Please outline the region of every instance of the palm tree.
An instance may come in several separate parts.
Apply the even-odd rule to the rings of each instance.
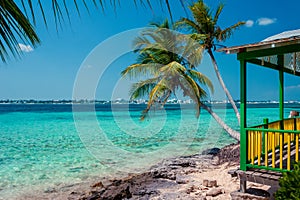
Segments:
[[[146,108],[142,113],[141,119],[144,119],[152,106],[157,103],[164,105],[169,97],[177,91],[182,91],[184,96],[190,97],[196,103],[196,116],[198,117],[200,113],[200,108],[206,109],[232,137],[239,140],[239,134],[224,123],[209,107],[202,103],[202,99],[207,97],[207,92],[200,86],[207,86],[213,93],[213,86],[210,80],[203,74],[197,71],[194,67],[198,66],[202,58],[203,47],[198,42],[191,39],[185,35],[182,35],[170,30],[170,26],[167,20],[162,24],[152,24],[155,28],[144,31],[141,36],[134,41],[135,52],[138,53],[137,63],[128,66],[122,73],[123,77],[128,76],[132,78],[141,77],[145,77],[145,79],[133,84],[130,92],[132,100],[147,95],[149,100]]]
[[[193,19],[182,18],[176,23],[176,27],[180,28],[184,28],[188,30],[192,33],[191,36],[194,39],[199,41],[200,43],[208,53],[210,57],[217,77],[225,93],[235,112],[238,122],[240,122],[240,116],[239,111],[236,105],[221,76],[217,62],[213,53],[213,49],[214,51],[218,45],[217,42],[223,42],[227,39],[232,35],[234,30],[246,23],[242,22],[238,22],[235,24],[224,29],[218,26],[218,20],[221,13],[224,7],[224,4],[219,4],[214,14],[211,9],[205,4],[204,4],[203,0],[199,0],[189,7],[189,8],[192,13]]]
[[[135,52],[139,54],[137,59],[137,63],[129,66],[122,72],[122,76],[137,77],[144,76],[148,77],[145,79],[133,84],[131,91],[131,99],[135,99],[149,94],[149,99],[147,107],[143,112],[141,119],[144,119],[150,109],[155,103],[160,102],[163,106],[170,96],[180,89],[182,90],[185,96],[189,96],[196,104],[197,116],[199,116],[201,103],[200,99],[208,96],[205,90],[201,88],[198,82],[209,87],[213,92],[213,88],[212,84],[208,78],[194,69],[196,64],[200,62],[202,47],[194,42],[184,41],[184,36],[171,31],[168,20],[161,24],[161,25],[153,23],[152,24],[156,29],[148,29],[143,32],[141,36],[136,38],[134,42]],[[184,45],[190,46],[184,49]],[[194,50],[199,52],[196,55]],[[192,63],[188,61],[192,59]]]
[[[53,15],[56,25],[56,29],[58,29],[58,25],[67,18],[70,23],[70,11],[72,8],[76,10],[80,17],[80,8],[85,8],[89,13],[89,7],[101,7],[103,11],[105,8],[105,3],[110,3],[110,5],[116,9],[121,2],[118,0],[112,0],[108,1],[102,0],[92,0],[89,4],[85,0],[77,1],[68,1],[64,0],[60,1],[56,0],[47,1],[37,0],[20,0],[18,5],[12,0],[0,0],[0,34],[1,38],[0,43],[0,56],[2,61],[5,62],[12,56],[16,57],[20,55],[19,40],[34,47],[40,43],[40,40],[36,32],[33,28],[36,22],[36,18],[37,12],[40,12],[46,26],[47,28],[47,21],[44,10],[44,4],[51,4]],[[143,6],[147,6],[152,10],[152,4],[150,0],[133,0],[135,5],[139,4]],[[168,0],[155,0],[163,4],[164,2],[172,19],[171,6]],[[182,6],[184,8],[184,0],[178,0]]]

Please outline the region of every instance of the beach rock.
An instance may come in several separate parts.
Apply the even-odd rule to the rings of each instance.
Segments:
[[[203,183],[202,185],[206,187],[216,187],[217,185],[217,181],[215,180],[211,180],[205,179],[204,178]]]
[[[111,185],[116,186],[117,186],[121,185],[122,181],[123,180],[118,179],[117,180],[113,180]]]
[[[121,192],[117,194],[114,198],[114,200],[117,200],[126,198],[127,199],[132,197],[132,195],[129,189],[129,185],[125,190],[119,191]]]
[[[188,175],[189,174],[196,173],[200,173],[203,171],[201,169],[189,168],[188,169],[184,169],[183,172],[184,174]]]
[[[190,186],[186,191],[187,194],[189,194],[193,192],[196,192],[198,189],[198,187],[194,185]]]
[[[163,178],[171,180],[176,180],[176,173],[174,171],[170,171],[167,169],[164,169],[160,170],[155,170],[151,171],[151,174],[153,178]]]
[[[103,184],[100,180],[100,182],[96,183],[90,187],[93,187],[91,188],[100,187],[101,188],[105,186]]]
[[[77,191],[73,191],[69,194],[72,195],[80,195],[81,193]]]
[[[166,193],[161,195],[161,199],[165,200],[182,199],[181,194],[177,192],[173,192],[175,193]]]
[[[235,191],[231,193],[230,192],[231,198],[233,200],[240,200],[244,199],[251,200],[269,200],[270,198],[270,193],[264,190],[255,188],[249,188],[246,193],[238,192],[240,191]]]
[[[204,179],[202,185],[206,187],[208,187],[208,184],[209,180],[208,179]]]
[[[203,155],[197,154],[190,156],[184,156],[177,158],[169,159],[165,160],[150,168],[149,171],[141,174],[131,174],[121,179],[106,180],[107,182],[103,181],[92,184],[90,189],[95,191],[89,194],[85,193],[85,198],[80,199],[105,199],[109,200],[118,199],[127,199],[129,198],[133,200],[138,199],[140,200],[157,199],[202,199],[203,194],[207,192],[210,188],[206,187],[201,188],[201,182],[197,181],[195,182],[193,178],[193,173],[201,173],[205,171],[214,169],[214,165],[212,163],[213,155]],[[214,185],[212,182],[210,185],[216,186],[216,180]],[[210,196],[206,198],[212,197]]]
[[[176,174],[178,174],[187,171],[187,173],[191,173],[195,170],[191,170],[197,167],[197,164],[195,159],[193,159],[186,157],[179,157],[181,158],[169,159],[171,160],[166,160],[159,164],[154,166],[150,169],[151,176],[154,178],[165,178],[171,180],[176,180]]]
[[[213,148],[205,150],[200,154],[205,155],[214,155],[214,156],[218,154],[219,153],[221,149],[219,148]]]
[[[185,184],[189,183],[190,180],[186,177],[181,175],[178,175],[177,173],[176,178],[176,183],[181,184]]]
[[[89,195],[87,196],[89,197],[83,197],[82,200],[96,200],[101,198],[101,194],[106,190],[101,190],[103,191],[90,191]]]
[[[211,188],[206,194],[206,196],[211,196],[215,197],[216,196],[223,193],[224,191],[224,189],[222,188]]]
[[[240,153],[240,145],[239,143],[237,144],[232,144],[228,145],[221,149],[219,153],[217,154],[218,160],[218,164],[222,164],[228,162],[230,164],[237,164],[239,163]]]
[[[148,189],[143,189],[141,190],[140,190],[135,193],[132,194],[135,195],[140,196],[144,196],[148,195],[148,196],[152,195],[156,195],[160,194],[160,192],[156,190]]]
[[[186,168],[187,167],[194,167],[196,166],[196,162],[194,160],[184,159],[178,159],[174,160],[171,164],[171,166],[178,166]]]
[[[44,193],[53,193],[58,191],[54,188],[48,188],[44,190]]]
[[[217,185],[217,180],[210,180],[208,183],[208,187],[216,187]]]
[[[112,186],[108,189],[102,194],[101,194],[99,199],[113,200],[126,199],[127,199],[132,197],[132,193],[130,191],[130,187],[128,184],[127,187],[122,187]]]

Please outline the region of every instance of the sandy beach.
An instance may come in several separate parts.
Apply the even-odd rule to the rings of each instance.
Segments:
[[[232,177],[228,173],[229,170],[238,168],[239,152],[239,144],[233,144],[220,149],[214,148],[192,156],[186,156],[165,160],[152,167],[145,172],[140,174],[129,174],[128,176],[118,179],[104,178],[97,180],[89,180],[84,182],[51,189],[42,192],[38,191],[34,193],[30,192],[21,196],[19,198],[25,200],[34,199],[54,199],[58,200],[65,199],[69,200],[74,199],[90,200],[101,199],[151,199],[155,200],[162,199],[216,199],[231,199],[230,193],[239,189],[239,181],[237,177]],[[248,187],[268,190],[271,194],[274,192],[272,188],[254,183],[249,183]]]

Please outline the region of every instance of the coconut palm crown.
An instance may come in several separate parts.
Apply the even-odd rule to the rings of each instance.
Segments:
[[[132,99],[148,96],[149,101],[147,107],[142,114],[141,119],[143,120],[152,106],[157,103],[164,105],[169,97],[178,91],[182,91],[184,96],[188,96],[195,102],[197,110],[196,115],[198,117],[200,112],[201,100],[207,96],[207,92],[200,86],[207,86],[213,93],[213,86],[210,80],[203,74],[197,71],[195,68],[200,62],[203,48],[197,41],[192,40],[188,37],[180,34],[169,29],[170,26],[167,20],[162,24],[152,24],[155,28],[148,29],[143,32],[141,36],[136,38],[134,42],[135,52],[138,53],[137,63],[128,66],[122,73],[123,77],[127,76],[136,78],[145,77],[145,79],[133,84],[130,93]]]
[[[225,4],[219,4],[215,12],[215,14],[202,0],[198,0],[198,1],[191,5],[189,8],[192,14],[193,18],[194,19],[182,18],[174,25],[179,28],[185,28],[192,33],[192,37],[200,42],[205,48],[207,50],[213,49],[214,50],[216,49],[220,42],[223,42],[231,37],[234,31],[241,26],[245,24],[245,22],[238,22],[235,24],[224,29],[221,28],[218,24],[219,17],[223,10]]]

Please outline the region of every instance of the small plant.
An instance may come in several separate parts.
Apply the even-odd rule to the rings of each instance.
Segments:
[[[294,164],[294,170],[290,172],[284,173],[282,178],[279,181],[280,188],[279,189],[275,194],[275,199],[278,200],[300,200],[300,162]]]

